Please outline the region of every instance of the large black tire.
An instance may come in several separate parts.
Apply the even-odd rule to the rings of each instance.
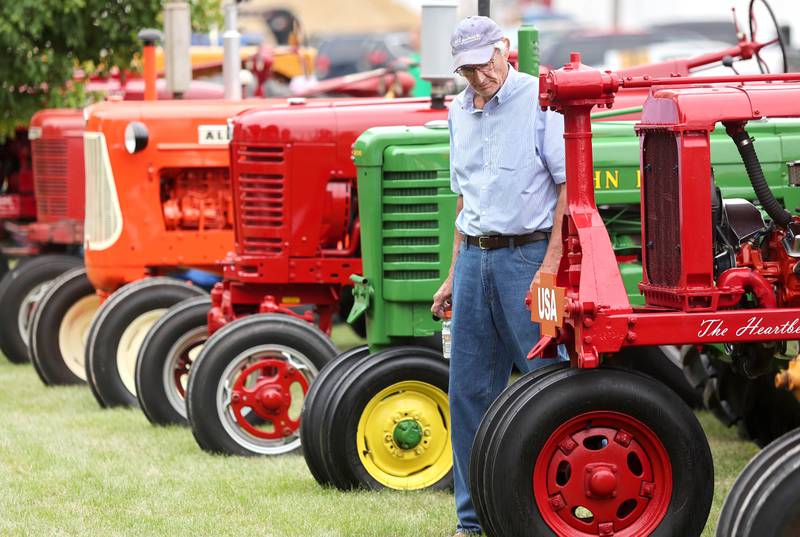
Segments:
[[[484,471],[470,476],[471,493],[484,510],[481,522],[494,531],[493,536],[540,537],[555,535],[597,535],[607,530],[634,535],[696,537],[702,533],[713,497],[713,462],[705,435],[693,413],[672,391],[646,375],[620,369],[602,368],[594,370],[566,369],[554,372],[518,391],[501,411],[493,414],[484,431],[489,447],[482,450],[483,462],[472,466]],[[593,513],[614,513],[606,518],[594,518]],[[671,480],[671,489],[665,493],[663,485]]]
[[[256,314],[229,323],[208,339],[192,368],[187,389],[187,411],[193,434],[200,447],[209,452],[236,455],[278,455],[295,452],[300,449],[299,420],[302,401],[311,383],[322,368],[336,356],[337,349],[328,336],[308,322],[280,314]],[[259,381],[252,396],[241,395],[237,382],[244,388]],[[269,410],[262,406],[263,397],[274,397]],[[274,381],[260,384],[265,378]],[[296,385],[302,390],[297,394]]]
[[[69,270],[82,265],[82,260],[74,256],[60,255],[42,255],[19,264],[13,269],[5,274],[0,281],[0,337],[0,350],[12,363],[24,363],[29,361],[28,346],[28,326],[35,304],[44,293],[50,281]]]
[[[681,365],[670,357],[668,353],[669,349],[656,346],[650,347],[628,347],[603,361],[610,365],[629,368],[646,374],[661,382],[674,391],[690,408],[698,409],[703,407],[703,390],[690,385],[682,370]],[[676,348],[675,355],[679,354]]]
[[[100,299],[88,278],[84,268],[75,268],[54,279],[48,290],[36,306],[30,330],[29,348],[31,359],[37,373],[45,385],[68,385],[85,383],[85,341],[94,315],[100,306]]]
[[[385,489],[425,489],[446,490],[452,488],[452,452],[450,437],[448,390],[449,364],[439,353],[425,347],[398,347],[379,352],[362,359],[346,370],[322,414],[321,436],[324,465],[333,485],[344,490],[357,486],[374,490]]]
[[[534,384],[556,372],[570,367],[568,362],[562,362],[542,367],[524,375],[501,393],[488,409],[477,430],[471,452],[469,472],[471,476],[481,475],[484,480],[488,477],[484,475],[486,456],[486,452],[489,448],[489,437],[488,433],[498,414],[503,414],[516,400],[519,393],[528,389]],[[486,511],[482,503],[483,496],[472,497],[473,505],[479,518],[484,523],[483,530],[488,535],[494,535],[495,531],[486,515]],[[491,435],[495,439],[498,435]]]
[[[137,281],[124,286],[108,297],[96,314],[90,329],[86,351],[86,366],[87,380],[97,400],[101,407],[138,406],[135,390],[135,359],[146,332],[168,308],[185,299],[206,294],[202,289],[182,281],[164,277],[154,277]]]
[[[800,428],[787,433],[770,443],[751,460],[736,480],[723,505],[716,533],[717,537],[796,537],[800,531]]]
[[[321,485],[326,486],[330,484],[330,478],[325,471],[324,462],[324,455],[320,434],[321,422],[321,415],[332,393],[332,389],[351,366],[370,354],[367,346],[363,345],[348,350],[339,355],[331,362],[326,365],[311,385],[305,399],[301,416],[300,438],[303,454],[308,467],[316,481]]]
[[[149,331],[139,350],[136,366],[136,393],[141,408],[150,422],[155,425],[188,425],[186,414],[185,387],[193,358],[208,338],[207,318],[211,305],[210,297],[202,296],[186,299],[171,307],[153,326]],[[184,372],[179,379],[176,375],[178,371]]]

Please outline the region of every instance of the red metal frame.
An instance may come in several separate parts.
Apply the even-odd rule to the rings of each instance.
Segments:
[[[231,172],[235,203],[236,253],[228,258],[224,270],[224,280],[212,291],[212,308],[209,314],[209,330],[211,334],[224,324],[244,315],[260,312],[289,314],[318,324],[323,331],[330,332],[333,314],[337,311],[343,287],[350,284],[350,276],[361,272],[359,220],[356,214],[356,170],[351,157],[351,146],[364,130],[379,125],[423,125],[429,121],[446,118],[447,110],[433,110],[428,99],[364,99],[314,103],[310,102],[248,111],[235,117],[231,156]],[[289,308],[312,305],[314,310],[299,314]]]
[[[751,119],[800,116],[800,74],[716,77],[684,79],[623,76],[609,72],[602,73],[580,64],[580,54],[574,54],[571,63],[559,70],[543,74],[540,79],[540,105],[564,113],[568,207],[563,222],[563,255],[556,278],[556,285],[566,290],[564,325],[556,338],[545,336],[530,354],[539,355],[557,339],[567,344],[574,364],[580,367],[597,367],[600,354],[617,352],[622,346],[778,340],[797,339],[800,332],[800,309],[793,285],[786,285],[786,274],[794,267],[781,256],[779,241],[783,231],[777,231],[770,240],[768,264],[752,257],[746,248],[740,253],[737,266],[715,280],[712,256],[710,147],[708,137],[718,121],[736,129]],[[652,285],[644,253],[645,278],[641,286],[648,305],[634,311],[628,300],[608,235],[595,203],[593,188],[590,110],[595,106],[612,106],[616,92],[625,87],[651,87],[638,129],[644,147],[648,132],[668,133],[677,143],[679,196],[676,201],[680,233],[679,279],[672,285]],[[761,308],[729,310],[747,290],[759,296]],[[642,196],[643,252],[648,249],[646,231],[647,169],[643,170]],[[784,288],[777,303],[772,293],[772,284]]]

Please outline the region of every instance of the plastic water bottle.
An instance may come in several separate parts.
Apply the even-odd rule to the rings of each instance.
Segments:
[[[451,326],[452,310],[445,310],[442,322],[442,351],[445,359],[450,360],[451,356]]]

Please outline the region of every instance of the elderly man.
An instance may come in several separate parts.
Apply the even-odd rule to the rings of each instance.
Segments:
[[[456,509],[459,521],[456,536],[482,533],[469,493],[469,454],[477,428],[490,404],[507,385],[513,365],[525,372],[556,359],[528,361],[526,355],[539,339],[538,324],[533,324],[523,299],[540,270],[556,272],[561,254],[561,221],[566,198],[564,162],[563,119],[559,114],[542,112],[538,105],[538,78],[517,72],[508,62],[509,44],[496,23],[485,17],[468,17],[459,23],[450,40],[456,71],[467,80],[469,86],[452,101],[449,113],[451,152],[451,189],[458,194],[456,229],[450,274],[435,295],[431,311],[439,316],[452,303],[452,352],[449,389],[453,444]]]

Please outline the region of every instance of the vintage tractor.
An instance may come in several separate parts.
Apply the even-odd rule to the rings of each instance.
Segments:
[[[80,246],[82,239],[83,195],[83,155],[82,146],[83,118],[79,110],[49,110],[38,112],[32,119],[25,146],[31,153],[32,166],[24,183],[29,183],[24,194],[19,194],[19,207],[31,206],[28,212],[23,211],[15,215],[5,213],[1,216],[9,241],[2,247],[5,256],[22,260],[0,280],[0,299],[4,305],[0,312],[0,350],[12,362],[23,363],[28,361],[27,337],[32,308],[44,292],[49,281],[67,270],[81,265]]]
[[[88,380],[101,406],[136,403],[133,376],[136,352],[145,332],[167,307],[182,299],[204,293],[200,286],[186,283],[185,268],[212,270],[233,246],[232,198],[228,176],[227,118],[264,100],[236,102],[226,101],[99,103],[86,110],[88,119],[84,139],[86,174],[86,200],[84,238],[85,268],[74,269],[57,278],[38,304],[32,324],[30,338],[33,360],[41,377],[49,384],[73,383]]]
[[[382,414],[370,407],[371,396],[384,398],[382,381],[390,377],[394,362],[370,359],[388,354],[402,357],[404,349],[418,361],[433,360],[428,370],[436,372],[442,358],[431,351],[407,346],[435,336],[440,324],[429,319],[430,298],[448,272],[451,252],[441,245],[452,245],[452,228],[439,221],[454,222],[454,195],[448,190],[449,136],[446,128],[373,128],[360,136],[353,151],[359,174],[359,197],[362,231],[363,277],[355,278],[356,303],[351,320],[366,312],[369,351],[348,352],[325,369],[312,387],[303,411],[301,431],[306,461],[318,481],[345,489],[354,486],[402,488],[435,487],[441,478],[430,465],[430,453],[416,454],[417,444],[403,449],[394,436],[394,429],[378,421]],[[645,304],[638,287],[642,272],[639,214],[639,143],[631,122],[593,122],[593,182],[602,218],[606,223],[629,300],[635,305]],[[783,142],[800,128],[800,122],[787,123],[761,122],[750,129],[766,150],[764,165],[773,188],[786,203],[796,203],[794,189],[781,174],[786,164],[800,157],[800,146],[794,151]],[[701,397],[686,384],[678,365],[670,360],[678,355],[675,347],[651,347],[626,350],[609,359],[612,363],[646,372],[662,381],[692,406],[699,406]],[[710,136],[716,180],[726,195],[754,198],[740,159],[724,133],[717,132]],[[414,406],[415,390],[437,393],[446,400],[446,369],[437,386],[421,381],[412,368],[398,382],[408,383],[406,389],[394,392],[391,399],[398,409],[406,398]],[[396,180],[406,176],[417,178],[413,184],[426,190],[415,197],[395,197]],[[420,237],[399,239],[386,231],[387,222],[403,221],[409,229],[418,226]],[[368,451],[352,449],[353,444],[372,446]],[[384,437],[376,444],[377,433],[391,437],[391,442]],[[370,378],[375,386],[362,384]],[[439,432],[448,430],[445,422]],[[428,415],[437,408],[430,405]]]
[[[768,117],[796,117],[800,75],[790,74],[695,78],[623,77],[586,68],[575,53],[569,65],[540,77],[540,104],[565,114],[568,210],[562,225],[564,254],[557,274],[544,274],[529,296],[533,319],[541,324],[543,338],[530,353],[533,359],[558,342],[568,347],[572,367],[556,366],[531,373],[505,391],[486,414],[473,446],[470,474],[472,493],[484,528],[493,535],[700,535],[710,507],[713,488],[713,464],[705,437],[695,417],[675,395],[647,378],[625,370],[600,367],[603,357],[630,346],[727,344],[733,367],[749,376],[768,373],[773,363],[799,335],[795,238],[800,222],[779,204],[766,181],[747,124]],[[641,143],[641,227],[644,306],[632,307],[625,290],[609,236],[594,199],[590,113],[594,106],[612,106],[619,87],[650,87],[637,132]],[[715,184],[711,150],[711,131],[723,128],[741,156],[753,189],[769,220],[748,200],[723,197]],[[785,163],[790,178],[793,164]]]
[[[371,129],[359,137],[352,151],[358,168],[359,209],[362,225],[363,275],[353,276],[355,302],[350,322],[365,313],[369,346],[347,350],[326,367],[311,388],[303,409],[301,435],[304,457],[317,482],[345,489],[359,486],[400,489],[446,488],[452,486],[452,458],[449,433],[448,364],[441,355],[440,323],[430,317],[430,299],[448,272],[452,245],[456,196],[449,189],[449,137],[445,120],[418,127],[383,127]]]
[[[199,445],[210,451],[240,454],[280,454],[299,448],[298,432],[300,405],[315,374],[338,352],[329,338],[333,315],[353,302],[342,290],[351,285],[350,276],[361,272],[360,229],[355,171],[351,158],[351,145],[362,131],[375,124],[418,125],[445,117],[446,109],[432,107],[429,99],[373,100],[328,102],[294,101],[285,106],[251,110],[234,118],[231,154],[237,250],[225,263],[224,280],[212,292],[210,304],[196,301],[175,306],[153,329],[142,347],[137,366],[137,394],[148,418],[155,423],[181,423],[188,417]],[[186,371],[200,344],[204,347],[193,363],[187,386]]]

